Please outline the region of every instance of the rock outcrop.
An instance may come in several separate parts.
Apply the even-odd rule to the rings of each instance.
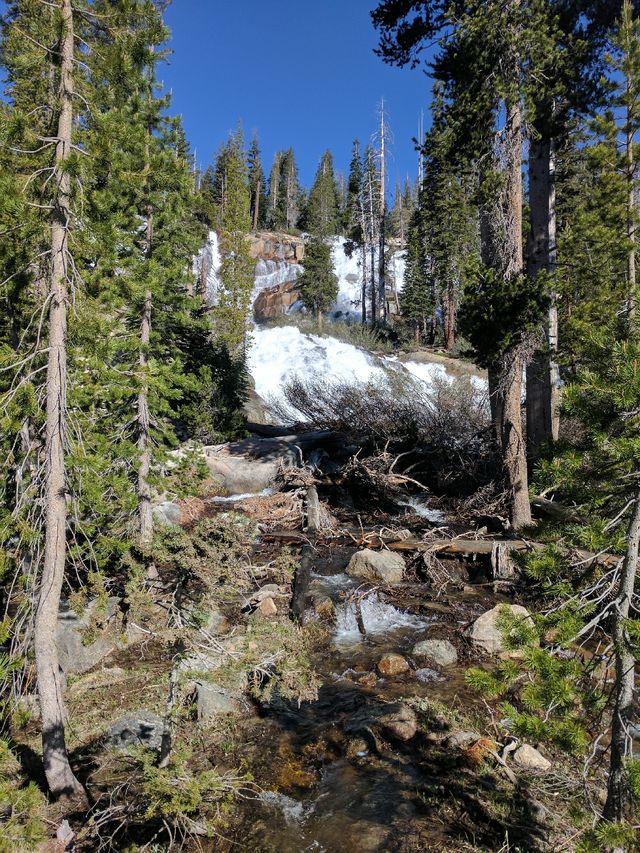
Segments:
[[[297,286],[297,281],[294,279],[261,291],[257,296],[254,303],[254,316],[256,321],[260,323],[266,322],[288,313],[290,308],[300,300],[300,292]]]
[[[288,261],[292,263],[300,263],[304,260],[305,248],[304,238],[290,235],[271,232],[257,232],[248,236],[251,256],[256,259]]]

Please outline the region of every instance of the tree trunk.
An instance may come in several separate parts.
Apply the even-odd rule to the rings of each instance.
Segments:
[[[559,431],[559,370],[555,355],[557,351],[558,317],[555,296],[553,294],[545,331],[546,350],[537,352],[527,366],[526,381],[527,444],[529,459],[534,461],[539,455],[541,447],[545,442],[557,440]],[[527,274],[532,282],[543,271],[552,272],[556,263],[556,243],[555,176],[553,154],[553,143],[549,138],[530,141],[528,170],[529,178],[530,222],[530,239]]]
[[[453,284],[449,282],[446,287],[444,294],[443,316],[444,336],[445,347],[448,351],[452,350],[455,344],[455,292]]]
[[[500,433],[504,465],[511,497],[511,523],[516,532],[532,524],[532,518],[528,495],[528,479],[526,450],[523,436],[521,404],[523,361],[516,348],[503,354],[500,386],[503,394],[503,402]],[[507,105],[506,146],[506,179],[505,208],[506,222],[504,266],[504,273],[507,278],[523,275],[522,218],[523,189],[522,174],[522,121],[520,103],[515,99]],[[514,79],[519,66],[519,59],[514,54]]]
[[[635,583],[640,545],[640,488],[636,495],[634,508],[627,535],[627,548],[622,568],[618,596],[616,600],[613,618],[613,635],[616,657],[615,706],[613,715],[610,751],[610,768],[604,816],[607,821],[621,822],[627,818],[631,802],[631,794],[625,762],[631,753],[631,736],[629,730],[631,719],[635,677],[635,659],[632,642],[627,632],[627,624]]]
[[[375,241],[372,236],[370,248],[370,266],[371,288],[371,318],[372,326],[377,325],[377,307],[375,273]]]
[[[627,235],[630,245],[627,261],[627,316],[632,323],[635,319],[637,305],[636,276],[636,190],[634,150],[635,142],[635,118],[629,101],[626,110],[626,122],[625,149],[627,164],[626,172],[627,190]],[[625,5],[628,9],[629,19],[633,14],[630,8],[630,0],[625,0]],[[633,82],[627,78],[626,84],[628,96]]]
[[[257,182],[255,190],[255,197],[253,215],[253,219],[252,228],[254,232],[257,231],[258,225],[259,216],[260,196],[260,182]]]
[[[380,160],[380,195],[379,228],[378,289],[378,309],[380,313],[380,318],[383,323],[387,321],[387,312],[385,278],[385,227],[386,205],[385,187],[386,179],[385,169],[386,165],[385,158],[385,125],[384,98],[381,102]]]
[[[362,325],[366,327],[367,319],[367,255],[365,243],[363,241],[361,249],[362,257],[361,259],[362,263],[362,303],[361,307],[362,319]]]
[[[153,519],[149,479],[151,466],[150,416],[149,412],[147,371],[148,367],[148,349],[150,340],[152,313],[152,291],[145,291],[140,330],[140,346],[139,355],[140,379],[140,389],[138,394],[137,409],[138,440],[137,445],[139,453],[138,472],[138,502],[140,541],[147,546],[151,542],[153,535]]]
[[[61,37],[59,107],[54,173],[55,196],[51,221],[51,264],[49,290],[50,297],[46,413],[45,532],[44,559],[39,598],[35,619],[35,655],[41,715],[44,770],[49,788],[54,797],[83,795],[83,789],[74,775],[69,762],[65,741],[64,679],[60,670],[56,634],[61,593],[65,569],[67,520],[65,454],[67,374],[67,357],[66,342],[68,286],[68,231],[71,217],[70,204],[70,176],[64,162],[71,152],[73,119],[74,28],[71,0],[61,0],[62,33]]]
[[[527,464],[522,427],[521,399],[523,366],[521,358],[516,354],[510,353],[506,355],[507,361],[504,372],[500,378],[500,388],[502,392],[501,409],[499,413],[500,439],[506,476],[511,500],[511,522],[514,530],[519,531],[532,524],[532,518],[528,492],[528,483]]]

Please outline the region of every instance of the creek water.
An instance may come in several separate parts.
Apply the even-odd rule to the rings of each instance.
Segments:
[[[461,672],[445,673],[421,666],[411,659],[411,647],[445,619],[456,621],[454,613],[447,615],[387,600],[375,590],[368,593],[344,573],[344,551],[313,571],[307,600],[312,614],[314,603],[330,597],[336,610],[335,625],[329,641],[316,650],[313,663],[323,680],[317,701],[300,705],[275,701],[267,710],[266,738],[271,739],[273,783],[251,807],[250,829],[243,848],[268,853],[302,853],[307,850],[322,853],[422,850],[425,832],[431,839],[434,831],[427,795],[437,787],[437,780],[423,758],[420,733],[407,741],[380,732],[375,719],[391,708],[401,707],[400,700],[430,697],[447,703],[463,687]],[[411,670],[399,677],[386,679],[374,675],[379,658],[388,652],[403,654],[411,664]],[[361,595],[359,620],[353,594]]]

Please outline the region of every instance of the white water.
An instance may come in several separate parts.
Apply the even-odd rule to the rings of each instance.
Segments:
[[[424,518],[431,522],[435,523],[445,521],[445,516],[438,510],[429,508],[419,497],[413,496],[409,496],[406,501],[398,501],[399,505],[409,508],[419,516]]]
[[[256,264],[253,297],[254,302],[258,295],[261,291],[285,284],[296,280],[303,273],[303,267],[298,264],[281,261],[259,259]]]
[[[256,393],[267,403],[282,399],[282,388],[298,375],[302,380],[324,381],[331,383],[344,381],[365,383],[384,379],[385,371],[381,361],[363,350],[333,338],[301,333],[296,326],[281,326],[272,328],[256,327],[252,334],[252,344],[248,356],[248,369],[254,381]]]
[[[361,609],[362,621],[367,635],[373,637],[385,635],[401,629],[421,630],[428,624],[424,619],[409,613],[402,611],[391,605],[381,601],[375,594],[369,594],[361,600]],[[356,615],[356,607],[352,601],[339,606],[337,613],[334,643],[340,647],[357,645],[362,642],[363,636],[359,630]]]
[[[273,489],[268,487],[259,492],[253,493],[243,493],[226,496],[216,496],[209,498],[210,502],[218,503],[239,502],[250,498],[266,496],[273,494]]]

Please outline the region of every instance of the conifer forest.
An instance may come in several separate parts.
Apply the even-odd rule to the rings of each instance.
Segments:
[[[415,139],[398,136],[399,104],[343,75],[344,96],[367,104],[369,127],[321,117],[327,134],[273,140],[239,97],[227,132],[197,152],[165,77],[175,48],[167,21],[186,14],[187,0],[5,0],[0,9],[0,853],[162,853],[172,851],[279,853],[629,853],[640,850],[640,287],[640,0],[347,0],[365,11],[360,39],[376,71],[422,86]],[[287,45],[266,32],[261,56],[250,55],[237,32],[237,53],[258,89]],[[287,3],[247,0],[246,29],[254,26],[249,7],[281,12]],[[401,175],[393,156],[403,146],[410,151],[411,171]],[[288,98],[271,90],[274,123]],[[211,89],[234,88],[229,68]],[[213,21],[224,2],[199,3]],[[326,43],[323,69],[339,65]]]

